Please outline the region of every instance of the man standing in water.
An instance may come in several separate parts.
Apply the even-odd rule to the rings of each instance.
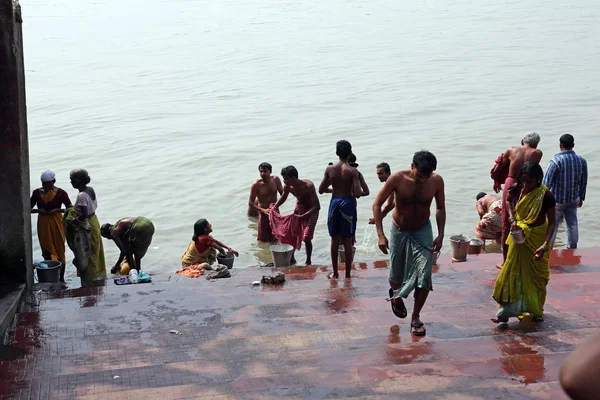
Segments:
[[[540,139],[539,133],[531,132],[525,135],[521,142],[521,146],[512,147],[504,152],[502,160],[495,170],[500,173],[505,169],[509,170],[504,184],[504,188],[502,196],[502,205],[504,209],[509,187],[514,186],[517,182],[520,167],[528,161],[535,161],[539,164],[543,155],[542,151],[537,149]],[[503,262],[506,261],[508,250],[506,243],[510,229],[510,224],[508,221],[508,213],[502,213],[502,236],[501,241],[503,252]],[[496,267],[501,268],[501,266]]]
[[[378,178],[381,182],[385,183],[391,175],[391,170],[389,164],[384,161],[376,166],[376,171]],[[387,200],[384,207],[382,209],[382,220],[389,214],[389,212],[393,210],[395,206],[394,197],[394,193],[392,193]],[[374,224],[375,222],[374,218],[369,218],[369,224]]]
[[[248,202],[249,208],[258,212],[258,231],[257,240],[264,242],[274,242],[274,237],[270,226],[269,217],[269,209],[270,205],[277,202],[278,192],[281,196],[283,192],[283,187],[280,179],[276,176],[271,176],[272,170],[271,164],[263,161],[258,168],[261,179],[258,180],[252,185]],[[258,204],[254,201],[258,200]]]
[[[332,186],[332,196],[328,216],[328,227],[331,240],[330,254],[332,261],[333,272],[329,277],[335,279],[339,278],[338,267],[338,250],[341,242],[344,247],[346,271],[345,277],[350,278],[353,259],[353,241],[355,233],[357,219],[356,200],[362,192],[358,170],[348,164],[348,160],[352,152],[351,144],[345,140],[339,140],[336,145],[336,153],[339,158],[339,162],[326,168],[319,190],[321,194],[329,191],[328,187]]]
[[[306,265],[312,265],[312,241],[318,219],[320,207],[320,203],[314,185],[310,180],[298,178],[298,172],[296,168],[290,165],[282,169],[281,174],[284,181],[283,193],[277,202],[274,207],[279,208],[287,199],[291,192],[297,199],[294,214],[299,215],[301,219],[302,234],[307,256]],[[296,259],[292,259],[292,264],[296,263]]]
[[[424,336],[426,331],[420,319],[420,312],[432,288],[432,268],[435,252],[441,250],[444,234],[446,216],[445,205],[444,182],[441,176],[434,173],[437,166],[437,161],[434,155],[427,151],[420,151],[414,154],[410,170],[399,171],[390,176],[379,193],[373,206],[373,212],[379,240],[377,245],[385,255],[391,249],[389,281],[390,285],[389,296],[394,314],[401,319],[407,317],[407,310],[402,298],[407,298],[410,292],[415,288],[415,300],[411,323],[411,333],[416,336]],[[383,231],[381,207],[392,193],[395,197],[395,207],[393,213],[393,226],[391,230],[391,247]],[[438,235],[434,241],[430,219],[430,206],[434,197],[436,202],[436,216]]]

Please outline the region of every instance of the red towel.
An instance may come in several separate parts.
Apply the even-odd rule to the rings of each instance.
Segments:
[[[497,193],[502,190],[502,186],[505,182],[508,175],[509,169],[505,166],[499,169],[500,164],[502,161],[504,154],[503,152],[495,161],[495,166],[490,170],[490,175],[493,181],[494,181],[493,190]]]
[[[294,214],[282,215],[279,213],[278,209],[271,207],[269,217],[270,225],[273,235],[280,243],[292,245],[298,251],[301,247],[303,236],[302,224],[299,215]]]

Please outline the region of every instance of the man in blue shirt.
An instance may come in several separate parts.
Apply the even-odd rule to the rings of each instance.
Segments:
[[[582,157],[577,155],[573,150],[574,146],[574,137],[569,134],[565,134],[560,137],[560,153],[556,154],[549,164],[543,183],[547,186],[554,196],[556,200],[556,217],[557,223],[552,243],[556,238],[556,232],[563,219],[566,221],[568,243],[567,248],[576,250],[578,241],[578,230],[577,209],[583,206],[585,199],[588,175],[587,164],[586,160]]]

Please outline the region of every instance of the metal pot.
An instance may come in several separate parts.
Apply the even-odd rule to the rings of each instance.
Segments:
[[[455,235],[450,237],[451,246],[452,254],[452,259],[455,261],[466,261],[469,247],[470,239],[469,237],[462,235]]]
[[[515,229],[510,231],[510,233],[515,244],[521,244],[525,242],[525,237],[524,233],[521,228],[516,227],[518,228]]]
[[[481,240],[477,239],[472,239],[469,244],[469,249],[468,254],[480,254],[482,251],[484,244],[485,243]]]

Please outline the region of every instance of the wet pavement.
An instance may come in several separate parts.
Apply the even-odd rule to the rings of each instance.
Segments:
[[[600,248],[553,253],[545,322],[512,322],[503,330],[490,322],[497,308],[490,296],[501,256],[496,254],[470,256],[467,262],[456,263],[443,256],[434,270],[434,289],[421,315],[428,333],[424,338],[411,337],[409,319],[400,320],[393,316],[387,297],[387,262],[357,263],[351,281],[329,281],[326,267],[286,268],[287,283],[279,286],[252,286],[251,282],[276,271],[260,269],[233,270],[233,278],[214,281],[171,275],[156,275],[152,284],[117,286],[111,282],[104,288],[33,292],[27,296],[7,346],[0,355],[0,397],[14,399],[182,399],[186,398],[241,399],[409,398],[433,399],[566,399],[557,381],[559,368],[566,355],[600,327]],[[410,311],[413,301],[406,301]]]

